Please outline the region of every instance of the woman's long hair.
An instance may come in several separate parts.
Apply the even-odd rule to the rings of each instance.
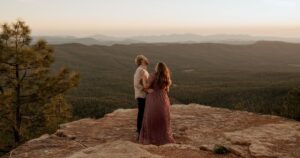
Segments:
[[[159,62],[156,66],[156,70],[157,82],[158,86],[163,89],[165,88],[169,89],[169,88],[172,83],[170,75],[170,71],[166,64],[162,62]]]

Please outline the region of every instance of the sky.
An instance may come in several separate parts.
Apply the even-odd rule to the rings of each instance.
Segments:
[[[300,0],[0,0],[0,23],[10,23],[18,19],[25,20],[32,30],[33,35],[60,35],[85,36],[97,34],[120,36],[154,35],[191,33],[204,35],[215,34],[241,34],[288,37],[300,37]]]

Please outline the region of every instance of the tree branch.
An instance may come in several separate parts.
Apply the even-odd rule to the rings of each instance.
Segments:
[[[0,62],[0,63],[8,65],[13,67],[17,65],[16,64],[3,61]]]
[[[5,83],[9,84],[13,85],[11,86],[15,88],[17,85],[13,82],[10,80],[9,80]]]
[[[8,112],[4,114],[2,114],[2,117],[1,115],[0,120],[4,119],[11,123],[14,122],[10,119],[8,119],[10,118],[6,116],[10,113]]]
[[[27,72],[27,68],[26,68],[24,73],[20,80],[20,82],[22,82],[26,76]]]
[[[6,115],[10,114],[8,113],[10,112],[7,112],[0,115],[0,120],[4,119],[8,119]]]

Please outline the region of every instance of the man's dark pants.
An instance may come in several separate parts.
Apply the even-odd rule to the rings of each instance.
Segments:
[[[137,98],[138,108],[137,124],[137,132],[140,133],[142,126],[144,113],[145,105],[145,98]]]

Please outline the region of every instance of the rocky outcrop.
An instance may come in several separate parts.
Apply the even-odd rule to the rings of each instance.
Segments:
[[[172,126],[176,143],[159,146],[151,145],[141,145],[136,142],[135,125],[137,109],[120,109],[113,112],[100,119],[84,119],[61,125],[61,127],[56,133],[49,135],[44,135],[39,138],[29,141],[15,149],[10,153],[3,157],[22,158],[107,158],[154,158],[169,157],[180,158],[184,157],[191,158],[222,158],[235,158],[239,157],[248,158],[300,158],[300,123],[298,122],[275,116],[263,115],[240,111],[236,111],[193,104],[188,105],[173,105],[171,109]],[[216,145],[224,147],[230,151],[228,154],[220,155],[213,153]]]

